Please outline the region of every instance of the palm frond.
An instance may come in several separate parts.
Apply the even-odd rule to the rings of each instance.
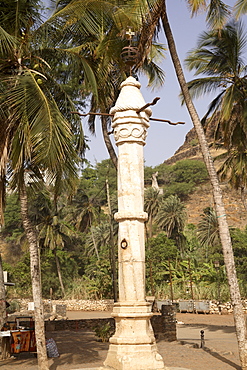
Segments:
[[[186,216],[185,207],[178,197],[172,195],[165,199],[162,203],[159,208],[158,212],[155,219],[158,225],[167,232],[167,236],[170,237],[174,234],[180,234],[183,230],[185,224]]]
[[[197,98],[207,93],[212,93],[213,91],[217,91],[222,85],[222,79],[218,77],[204,77],[206,78],[201,78],[195,79],[189,82],[188,83],[188,87],[193,98]]]
[[[213,115],[208,122],[214,122],[216,125],[215,137],[223,139],[225,147],[229,149],[233,147],[238,147],[242,152],[246,144],[244,144],[247,132],[245,123],[246,117],[246,66],[243,57],[246,45],[246,36],[241,22],[231,21],[224,28],[219,31],[204,32],[201,36],[195,49],[189,55],[185,60],[190,70],[195,69],[196,74],[203,74],[208,77],[199,78],[192,80],[188,84],[192,97],[198,97],[207,93],[217,92],[217,96],[212,101],[202,121],[204,123],[211,113]]]
[[[59,168],[62,163],[69,165],[68,160],[76,159],[76,155],[70,144],[72,139],[71,129],[68,123],[61,114],[54,100],[48,98],[35,79],[31,72],[26,72],[13,81],[16,82],[12,87],[6,97],[5,103],[13,113],[12,118],[15,122],[19,122],[18,128],[15,133],[13,141],[11,158],[13,168],[21,167],[25,161],[34,160],[38,164],[42,164],[43,168],[55,172]]]
[[[242,71],[245,66],[242,56],[244,53],[246,45],[246,36],[244,32],[242,23],[233,21],[228,24],[220,31],[215,31],[203,32],[199,37],[196,48],[190,51],[185,59],[186,65],[189,70],[194,70],[196,74],[203,74],[211,76],[221,75],[223,77],[230,77],[234,74],[242,73]]]
[[[69,30],[73,34],[75,30],[82,33],[84,35],[98,35],[103,23],[104,28],[112,22],[112,15],[114,15],[116,8],[115,4],[109,1],[89,0],[84,1],[78,0],[74,0],[65,6],[58,9],[41,27],[44,28],[51,25],[57,29],[61,29],[64,34]]]
[[[0,7],[0,23],[3,28],[9,33],[16,36],[16,37],[20,37],[27,33],[32,27],[32,29],[36,26],[41,23],[40,0],[31,0],[27,1],[17,0],[19,1],[11,0],[7,1],[1,2]]]
[[[204,214],[201,215],[202,219],[200,221],[198,225],[198,238],[202,245],[215,246],[219,245],[220,241],[219,236],[219,229],[217,217],[216,213],[214,209],[210,207],[209,207],[204,210]]]
[[[247,153],[245,152],[240,153],[236,150],[231,150],[225,153],[223,164],[221,164],[217,172],[221,181],[228,181],[234,189],[238,189],[242,186],[246,187],[247,185],[246,166],[247,168]],[[222,158],[217,157],[216,159],[221,159]]]
[[[237,19],[241,16],[241,15],[246,14],[247,10],[247,1],[245,0],[239,0],[235,3],[234,7],[235,15]]]
[[[208,109],[202,120],[202,122],[205,122],[208,117],[214,112],[216,113],[212,115],[212,119],[211,120],[215,119],[217,115],[221,105],[223,94],[224,96],[224,91],[223,91],[217,95],[210,103],[208,107]]]
[[[229,18],[230,14],[231,14],[230,9],[230,7],[220,0],[211,0],[207,10],[207,16],[206,20],[207,20],[209,26],[213,29],[219,29],[223,28],[223,27]]]
[[[152,89],[156,89],[160,87],[164,84],[165,80],[165,77],[164,72],[158,65],[151,61],[152,62],[147,62],[145,61],[142,66],[141,71],[144,74],[148,77],[149,83],[148,81],[148,86],[154,88]]]
[[[74,77],[77,76],[78,80],[82,78],[85,85],[85,89],[91,91],[97,99],[98,92],[96,79],[95,74],[91,65],[90,64],[90,60],[87,56],[87,49],[83,45],[73,48],[58,48],[54,49],[48,48],[41,52],[49,57],[48,61],[51,58],[60,59],[60,65],[63,63],[65,67],[71,66],[68,76]],[[86,52],[84,57],[83,52]],[[59,74],[59,68],[58,71]]]
[[[197,14],[200,10],[204,10],[205,12],[206,8],[206,0],[186,0],[187,3],[191,11],[192,15],[192,16]]]
[[[13,58],[13,51],[19,44],[18,40],[13,36],[7,32],[0,26],[0,54],[1,58],[6,58],[12,56]],[[0,63],[2,63],[1,61],[0,59]]]

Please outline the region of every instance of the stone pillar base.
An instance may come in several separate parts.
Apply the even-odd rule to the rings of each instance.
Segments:
[[[161,370],[169,370],[164,366],[163,359],[157,351],[156,344],[148,345],[149,344],[124,345],[120,345],[110,344],[106,360],[105,360],[103,369],[105,370],[109,369],[114,370]]]
[[[112,315],[115,319],[116,325],[116,332],[110,339],[110,344],[106,360],[105,360],[103,369],[120,370],[165,370],[163,360],[158,352],[151,324],[150,319],[153,314],[151,312],[151,307],[149,303],[145,301],[139,302],[134,305],[126,302],[115,303]]]

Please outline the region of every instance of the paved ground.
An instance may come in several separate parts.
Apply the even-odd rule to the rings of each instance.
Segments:
[[[178,325],[177,326],[177,333],[178,341],[169,343],[162,341],[157,343],[159,352],[162,356],[167,367],[179,367],[194,370],[226,370],[241,369],[238,355],[237,344],[233,322],[233,317],[230,315],[209,315],[177,314]],[[74,331],[68,331],[64,332],[52,332],[48,334],[55,339],[61,357],[49,360],[50,370],[74,370],[93,368],[102,366],[108,350],[108,344],[99,342],[92,332]],[[0,367],[4,370],[37,370],[37,359],[31,355],[22,353],[15,359],[9,359],[4,361],[0,361]],[[71,318],[108,317],[109,313],[100,313],[96,312],[84,313],[75,313],[69,312],[67,317]],[[205,349],[200,349],[200,331],[204,329],[205,343]]]

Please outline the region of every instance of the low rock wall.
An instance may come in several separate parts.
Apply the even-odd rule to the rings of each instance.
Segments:
[[[50,300],[44,299],[43,301],[45,309],[46,308],[48,308],[54,305],[59,306],[59,305],[63,306],[66,305],[67,312],[68,311],[108,311],[112,310],[113,306],[113,300],[80,300],[76,299],[66,300]],[[15,299],[15,301],[17,301],[20,306],[20,311],[27,311],[28,309],[28,303],[31,301],[27,299]]]
[[[102,326],[108,323],[115,329],[115,321],[113,318],[89,319],[67,320],[66,316],[66,309],[69,311],[112,311],[113,305],[113,301],[108,300],[96,301],[72,300],[59,300],[54,301],[44,300],[44,305],[45,317],[49,318],[45,322],[46,331],[70,330],[71,331],[77,330],[92,331],[98,326]],[[174,307],[171,305],[163,306],[161,314],[155,314],[151,319],[151,323],[155,334],[156,340],[175,341],[177,337],[176,334],[176,315]],[[34,312],[27,309],[29,300],[19,300],[21,316],[31,316]],[[15,321],[16,312],[10,319],[10,321]],[[49,314],[53,311],[54,315]]]
[[[112,318],[98,318],[96,319],[90,319],[68,320],[61,320],[45,321],[45,327],[46,331],[68,331],[66,330],[73,331],[81,330],[85,331],[94,331],[97,326],[103,326],[109,322],[111,326],[115,331],[115,320]],[[170,310],[169,315],[155,315],[151,318],[151,322],[154,332],[156,340],[172,341],[176,341],[177,338],[176,333],[176,320],[174,310],[172,315]]]
[[[61,307],[65,305],[67,311],[111,311],[113,307],[113,300],[79,300],[73,299],[75,300],[44,300],[44,307],[46,312],[50,312],[48,308],[56,305],[57,307],[61,306]],[[220,313],[225,314],[230,314],[234,311],[230,302],[224,303],[218,303],[214,301],[210,301],[210,307],[209,314],[216,314]],[[16,299],[20,306],[20,311],[28,311],[28,303],[31,300],[25,299]],[[247,314],[247,301],[243,300],[243,304],[244,310]]]

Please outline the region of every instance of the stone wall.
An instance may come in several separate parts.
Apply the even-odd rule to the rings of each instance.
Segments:
[[[67,311],[112,311],[113,305],[113,300],[98,300],[100,301],[92,300],[55,300],[51,301],[47,300],[44,300],[44,311],[48,313],[54,311],[53,307],[55,306],[64,310],[65,305]],[[230,302],[222,303],[220,305],[214,301],[210,301],[210,314],[218,314],[220,309],[221,314],[230,314],[234,311]],[[20,311],[28,311],[28,303],[31,300],[25,299],[17,299],[13,300],[18,302],[20,306]],[[244,312],[247,313],[247,301],[243,301]],[[162,301],[157,301],[161,305]],[[164,305],[166,301],[170,301],[168,300],[164,300]],[[63,314],[64,317],[64,311]]]
[[[111,326],[115,326],[115,322],[113,318],[97,318],[95,319],[88,319],[66,320],[58,320],[46,321],[45,324],[46,331],[68,331],[66,330],[73,331],[82,330],[86,332],[87,331],[94,331],[95,327],[99,325],[104,325],[108,323],[109,322]]]
[[[55,304],[56,306],[63,305],[61,306],[66,305],[67,312],[68,311],[111,311],[113,307],[113,300],[81,300],[77,299],[63,300],[49,300],[45,299],[43,300],[44,304],[44,307],[47,312],[51,311],[50,307],[54,306]],[[31,301],[27,299],[14,299],[14,301],[18,301],[18,302],[20,306],[20,311],[27,311],[28,309],[28,303]]]
[[[99,318],[97,319],[90,319],[68,320],[60,320],[46,321],[45,324],[46,331],[66,331],[64,330],[75,331],[79,330],[88,331],[94,331],[95,328],[99,326],[103,326],[109,322],[111,326],[115,331],[115,320],[112,318]],[[173,341],[177,340],[176,331],[176,318],[174,308],[171,306],[166,306],[162,314],[155,314],[151,319],[151,323],[155,334],[156,340]]]
[[[115,329],[115,320],[112,318],[88,319],[68,320],[66,316],[66,311],[112,311],[113,301],[109,300],[96,301],[72,300],[58,300],[54,301],[44,300],[44,309],[46,321],[45,322],[46,331],[70,330],[72,331],[77,330],[90,331],[94,331],[95,327],[102,325],[102,326],[109,322],[111,326]],[[160,314],[155,314],[151,319],[151,323],[155,334],[156,340],[175,341],[176,339],[176,316],[174,306],[171,305],[163,306],[163,309]],[[24,300],[19,300],[21,312],[19,312],[20,316],[31,316],[34,311],[28,311],[28,304],[29,300]],[[9,321],[15,321],[15,317],[17,313],[9,316]],[[29,324],[24,322],[24,326]]]
[[[176,315],[174,306],[170,305],[162,305],[161,311],[161,315],[155,315],[151,318],[151,322],[154,332],[156,339],[156,340],[175,341],[177,340],[176,325]]]

